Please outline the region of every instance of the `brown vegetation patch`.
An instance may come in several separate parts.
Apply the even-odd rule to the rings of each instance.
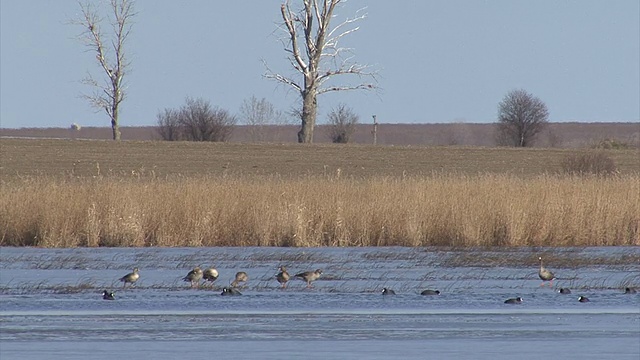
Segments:
[[[93,179],[58,179],[44,178],[5,182],[0,197],[0,246],[74,247],[79,246],[292,246],[296,247],[345,246],[563,246],[640,245],[640,180],[632,175],[609,178],[590,177],[586,178],[545,175],[525,178],[509,175],[440,175],[429,177],[346,179],[315,177],[294,179],[231,177],[196,177],[167,180],[100,177]]]

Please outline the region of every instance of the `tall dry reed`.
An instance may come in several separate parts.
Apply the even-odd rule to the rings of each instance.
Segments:
[[[387,178],[357,179],[314,177],[300,179],[224,177],[169,179],[129,179],[102,177],[91,179],[59,179],[37,178],[3,183],[0,198],[0,245],[53,247],[98,246],[398,246],[561,246],[640,245],[640,177],[636,175],[605,178],[600,177],[542,176],[527,178],[505,175],[435,175],[421,178]]]

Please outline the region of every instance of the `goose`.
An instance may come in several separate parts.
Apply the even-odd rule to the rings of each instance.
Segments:
[[[307,288],[311,288],[312,286],[312,282],[318,279],[322,274],[323,273],[321,269],[317,269],[314,271],[309,271],[301,273],[296,274],[295,277],[300,278],[306,281],[307,283]]]
[[[520,297],[516,297],[518,298],[511,298],[504,301],[505,304],[521,304],[523,301],[524,300]]]
[[[132,272],[120,278],[121,279],[118,280],[123,282],[123,288],[125,288],[127,283],[131,283],[132,285],[138,280],[140,276],[138,267],[135,267]]]
[[[279,269],[280,272],[276,275],[276,280],[280,283],[282,288],[286,288],[286,285],[290,278],[290,276],[287,271],[285,266],[280,266]]]
[[[540,264],[540,268],[538,274],[541,280],[543,281],[540,286],[544,286],[545,281],[549,281],[550,286],[552,287],[552,282],[555,278],[555,275],[550,271],[543,266],[542,258],[540,256],[539,258]]]
[[[628,287],[626,287],[624,293],[627,294],[636,294],[637,292],[638,291],[634,288]]]
[[[203,272],[199,266],[196,266],[193,270],[189,271],[187,275],[183,278],[183,281],[190,282],[192,288],[195,287],[199,287],[200,280],[201,280],[203,276]]]
[[[224,287],[222,291],[221,296],[235,296],[242,295],[240,292],[240,291],[233,287]]]
[[[561,288],[557,291],[561,294],[571,294],[571,290],[568,288]]]
[[[578,301],[583,303],[586,302],[590,302],[590,301],[587,297],[583,296],[580,296],[578,299]]]
[[[102,294],[103,296],[103,300],[115,300],[115,294],[106,290],[104,290]]]
[[[248,281],[248,276],[246,272],[240,271],[241,272],[237,272],[235,276],[235,280],[231,283],[231,287],[238,287],[239,283],[242,282],[243,284],[243,286],[245,286],[247,281]]]
[[[432,290],[428,289],[421,292],[421,295],[439,295],[440,293],[440,291],[438,290]]]
[[[396,295],[395,291],[391,289],[385,288],[383,288],[382,291],[382,295]]]
[[[218,271],[214,268],[208,268],[203,271],[203,279],[212,283],[217,280],[219,276]]]

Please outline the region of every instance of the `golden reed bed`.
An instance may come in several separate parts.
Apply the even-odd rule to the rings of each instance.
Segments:
[[[569,246],[640,245],[640,174],[627,174],[608,178],[553,175],[518,176],[505,174],[408,176],[392,177],[346,178],[335,174],[331,176],[310,176],[298,178],[271,176],[211,176],[173,177],[164,179],[108,176],[73,178],[38,176],[4,181],[0,195],[0,245],[56,247],[97,246],[488,246]]]

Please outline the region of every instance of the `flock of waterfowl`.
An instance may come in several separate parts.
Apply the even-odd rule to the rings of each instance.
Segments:
[[[200,287],[200,280],[212,283],[218,279],[219,275],[218,271],[214,268],[207,268],[203,271],[198,265],[193,270],[189,271],[182,280],[190,283],[192,288]],[[249,280],[248,273],[241,271],[236,273],[234,280],[230,284],[230,286],[223,287],[221,294],[223,296],[233,296],[242,295],[238,288],[241,283],[243,287]],[[308,289],[312,287],[312,282],[320,278],[323,272],[320,268],[315,270],[298,273],[292,277],[297,278],[305,281]],[[547,281],[552,288],[553,282],[556,278],[553,272],[543,266],[543,262],[541,257],[539,257],[540,265],[538,275],[542,282],[540,286],[544,286]],[[285,266],[279,266],[279,271],[275,278],[282,288],[286,288],[287,284],[292,279]],[[140,276],[138,267],[135,267],[132,272],[127,274],[119,279],[123,284],[123,288],[126,288],[127,284],[133,284],[137,282]],[[520,304],[524,301],[522,297],[505,299],[504,304]],[[102,295],[104,300],[115,300],[115,294],[109,290],[104,290]],[[421,295],[428,296],[441,294],[439,290],[428,289],[421,292]],[[382,295],[397,295],[394,290],[386,287],[382,289]],[[638,293],[636,289],[629,287],[625,287],[625,294],[633,294]],[[571,294],[570,288],[561,288],[557,291],[561,294]],[[579,296],[577,301],[582,303],[590,301],[586,296]]]
[[[198,265],[195,268],[188,272],[186,276],[181,279],[184,281],[189,282],[192,288],[198,288],[201,280],[212,283],[218,279],[219,275],[218,271],[213,268],[207,268],[203,271]],[[229,296],[242,295],[238,287],[246,285],[249,279],[248,275],[244,270],[236,273],[234,280],[230,284],[230,286],[223,287],[221,294],[223,296]],[[315,270],[303,272],[294,275],[293,278],[299,278],[305,281],[308,289],[312,287],[312,282],[320,278],[323,272],[320,268]],[[140,277],[139,268],[135,267],[132,272],[125,275],[118,280],[123,283],[123,289],[127,287],[127,283],[132,285],[138,281]],[[286,288],[287,284],[291,278],[285,266],[279,266],[279,272],[275,277],[282,288]],[[115,292],[104,290],[102,295],[104,300],[115,300]]]

